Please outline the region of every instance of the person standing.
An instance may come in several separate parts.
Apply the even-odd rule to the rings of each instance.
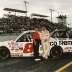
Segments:
[[[46,59],[48,59],[48,57],[50,53],[50,47],[49,49],[50,43],[49,42],[50,36],[49,32],[46,28],[44,24],[42,27],[42,30],[40,34],[40,38],[42,43],[43,49],[43,57]]]
[[[34,57],[35,61],[38,61],[42,59],[39,59],[39,49],[40,41],[40,37],[38,29],[37,25],[36,27],[35,25],[34,32],[32,35],[33,39],[33,45],[34,53]]]

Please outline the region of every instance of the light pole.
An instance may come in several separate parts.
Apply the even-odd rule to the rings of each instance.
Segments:
[[[25,1],[24,0],[25,5],[26,15],[27,17],[27,3],[30,3]]]
[[[51,23],[52,21],[52,12],[55,10],[49,9],[51,13]]]

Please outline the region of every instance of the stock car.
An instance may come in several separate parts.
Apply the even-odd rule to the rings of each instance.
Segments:
[[[11,57],[29,57],[33,56],[33,44],[32,33],[35,31],[31,30],[28,30],[30,31],[25,31],[18,36],[15,40],[6,41],[0,42],[0,59],[5,59]],[[50,50],[50,56],[55,57],[60,57],[58,56],[62,55],[62,53],[68,52],[72,52],[72,31],[68,31],[58,30],[56,31],[54,31],[54,32],[49,35],[51,35],[50,38],[50,48],[49,46]],[[42,45],[40,45],[39,50],[40,55],[44,54],[43,53]]]

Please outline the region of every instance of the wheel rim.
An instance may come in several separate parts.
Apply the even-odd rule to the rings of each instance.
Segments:
[[[0,55],[1,59],[5,59],[8,58],[9,55],[7,50],[6,49],[2,49]]]
[[[51,51],[51,55],[54,57],[58,57],[61,56],[63,52],[62,53],[62,49],[54,49]]]

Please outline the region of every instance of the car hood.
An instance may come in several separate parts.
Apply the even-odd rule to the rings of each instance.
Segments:
[[[16,42],[14,40],[10,40],[8,41],[4,41],[0,42],[0,46],[8,46],[6,45]]]

